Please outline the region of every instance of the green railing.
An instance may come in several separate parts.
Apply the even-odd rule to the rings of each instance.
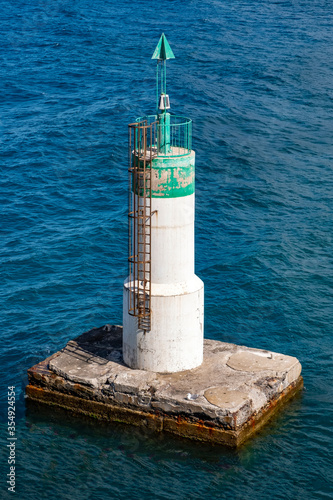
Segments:
[[[159,115],[150,115],[138,118],[135,122],[142,124],[152,126],[152,132],[151,137],[148,141],[147,145],[147,149],[151,147],[157,156],[183,156],[189,154],[192,149],[192,120],[184,117],[168,114],[170,113],[162,113]]]

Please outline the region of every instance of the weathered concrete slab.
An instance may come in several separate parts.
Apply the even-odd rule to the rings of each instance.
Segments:
[[[32,399],[64,407],[76,412],[88,414],[100,418],[150,426],[157,430],[166,430],[187,437],[237,446],[264,424],[278,407],[302,387],[301,366],[296,358],[272,352],[205,339],[204,350],[204,362],[196,369],[170,374],[136,370],[127,367],[122,360],[122,327],[106,325],[105,327],[94,329],[69,342],[64,349],[29,370],[29,384],[26,394]]]

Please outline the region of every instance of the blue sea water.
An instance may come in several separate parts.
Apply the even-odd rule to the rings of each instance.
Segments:
[[[88,0],[1,0],[0,94],[1,98],[1,160],[0,197],[1,215],[0,364],[2,372],[0,391],[1,423],[1,498],[11,498],[7,488],[7,386],[16,386],[16,498],[27,500],[38,498],[83,499],[285,499],[333,499],[332,426],[333,347],[332,342],[333,295],[333,232],[332,201],[333,22],[332,5],[328,0],[140,0],[134,1]],[[28,368],[64,346],[68,340],[93,327],[109,323],[121,324],[122,282],[127,272],[127,124],[143,114],[155,112],[155,62],[150,59],[161,32],[165,32],[177,59],[168,62],[168,88],[173,112],[193,119],[193,146],[196,152],[196,272],[205,283],[205,337],[296,355],[303,365],[305,388],[263,431],[237,451],[150,433],[122,425],[106,426],[70,417],[67,413],[27,408],[24,396]]]

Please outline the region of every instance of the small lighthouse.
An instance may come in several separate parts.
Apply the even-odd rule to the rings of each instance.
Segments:
[[[166,61],[175,57],[163,33],[151,58],[157,61],[156,78],[156,110],[154,114],[141,117],[129,125],[129,272],[124,284],[123,299],[123,359],[130,368],[160,372],[175,372],[195,368],[203,362],[204,284],[194,273],[195,164],[195,153],[192,149],[192,120],[170,113],[170,101],[166,88]]]
[[[191,145],[192,123],[190,119],[170,113],[170,102],[166,87],[166,61],[175,57],[163,33],[152,57],[157,61],[156,88],[156,109],[154,114],[141,117],[129,125],[129,253],[128,257],[129,271],[123,290],[123,327],[109,324],[92,329],[69,341],[63,349],[28,370],[29,382],[26,391],[29,400],[62,408],[110,422],[115,421],[147,427],[157,432],[166,431],[187,438],[237,447],[263,426],[278,408],[296,394],[303,386],[300,362],[294,357],[251,347],[240,346],[211,339],[203,339],[203,321],[204,313],[203,282],[194,274],[194,181],[195,155]]]

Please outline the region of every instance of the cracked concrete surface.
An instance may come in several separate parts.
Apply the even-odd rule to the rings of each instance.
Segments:
[[[249,422],[259,421],[266,412],[287,394],[296,387],[300,388],[301,365],[296,358],[273,352],[210,340],[204,341],[204,360],[201,366],[192,370],[168,374],[137,370],[127,367],[122,360],[122,327],[107,325],[87,332],[68,342],[65,348],[47,360],[29,370],[29,383],[27,394],[33,399],[42,398],[42,393],[36,389],[53,392],[55,402],[57,394],[62,394],[62,401],[68,397],[80,398],[83,413],[85,401],[103,403],[105,407],[135,413],[164,420],[166,429],[181,434],[171,421],[180,423],[180,417],[186,424],[183,434],[193,438],[189,430],[191,425],[233,433],[235,438],[232,442],[238,443],[242,428],[249,427]],[[208,440],[215,440],[209,437],[213,433],[207,431]]]

